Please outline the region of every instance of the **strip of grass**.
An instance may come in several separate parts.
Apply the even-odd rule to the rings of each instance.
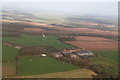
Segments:
[[[2,61],[15,61],[16,57],[18,53],[18,49],[6,46],[3,45],[2,48]]]
[[[49,57],[39,57],[30,56],[26,57],[22,57],[19,59],[20,63],[19,71],[19,75],[24,75],[22,76],[29,75],[33,75],[42,74],[49,73],[60,72],[67,71],[71,70],[80,69],[80,68],[73,65],[61,62],[53,58]],[[32,61],[30,61],[31,58]]]
[[[35,36],[25,35],[21,35],[23,36],[18,38],[14,37],[3,37],[3,41],[6,41],[14,43],[21,45],[23,45],[27,46],[25,45],[30,46],[52,46],[58,48],[69,48],[73,47],[69,45],[61,42],[57,40],[59,38],[56,36],[46,36],[44,39],[43,36]]]

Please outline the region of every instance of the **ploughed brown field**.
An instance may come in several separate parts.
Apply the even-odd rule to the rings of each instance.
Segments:
[[[44,29],[36,28],[24,28],[24,30],[29,31],[44,31]]]
[[[66,41],[64,42],[78,47],[83,48],[90,50],[117,50],[118,48],[118,42],[116,41],[111,40],[106,38],[98,37],[93,37],[79,36],[74,37],[76,38],[76,41]]]

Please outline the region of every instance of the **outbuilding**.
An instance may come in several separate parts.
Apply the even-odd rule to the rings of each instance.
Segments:
[[[94,53],[90,51],[85,51],[77,53],[78,56],[90,56],[94,55]]]

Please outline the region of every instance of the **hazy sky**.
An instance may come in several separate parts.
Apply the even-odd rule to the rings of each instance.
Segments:
[[[119,0],[1,0],[0,2],[119,2]]]
[[[28,2],[24,3],[26,2],[21,3],[23,2],[15,3],[16,2],[12,3],[14,2],[10,3],[3,3],[3,7],[11,8],[15,8],[20,9],[18,8],[25,9],[43,11],[50,11],[54,13],[55,12],[67,14],[78,14],[76,15],[81,14],[90,14],[105,15],[117,15],[118,13],[118,3],[116,2],[30,2],[32,3]]]

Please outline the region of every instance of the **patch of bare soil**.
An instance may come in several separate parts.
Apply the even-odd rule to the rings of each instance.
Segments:
[[[12,76],[16,75],[16,67],[14,66],[3,66],[2,69],[2,76],[4,77],[8,76]]]

